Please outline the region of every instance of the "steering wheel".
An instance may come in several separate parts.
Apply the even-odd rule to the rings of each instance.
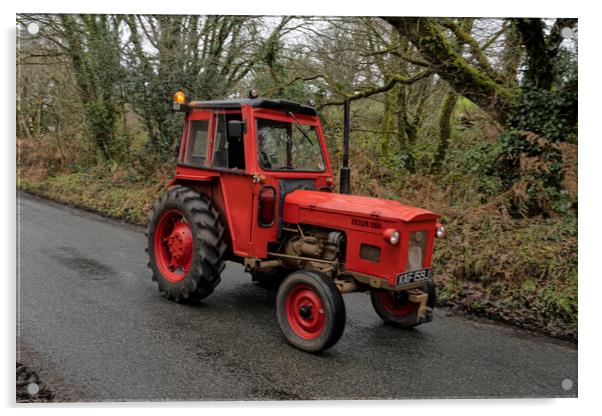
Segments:
[[[264,151],[260,151],[259,155],[260,163],[263,168],[271,169],[273,167],[272,166],[267,155]]]

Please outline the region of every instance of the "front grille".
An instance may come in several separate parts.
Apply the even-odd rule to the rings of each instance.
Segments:
[[[429,233],[425,230],[426,231],[418,231],[410,233],[410,238],[407,258],[406,267],[406,272],[409,272],[417,270],[423,269],[424,254],[426,250],[427,234]]]
[[[377,263],[379,262],[381,249],[379,247],[367,244],[361,244],[360,247],[360,257],[363,259]]]

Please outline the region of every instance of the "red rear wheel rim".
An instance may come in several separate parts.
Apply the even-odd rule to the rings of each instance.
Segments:
[[[313,289],[306,285],[297,285],[288,294],[286,300],[286,314],[288,322],[295,334],[304,339],[312,340],[318,337],[323,331],[325,324],[325,311],[323,303],[318,293]]]
[[[167,280],[175,283],[184,279],[190,269],[192,261],[193,245],[192,233],[190,227],[182,213],[176,209],[168,209],[161,216],[155,231],[154,240],[154,256],[159,270]]]
[[[415,309],[418,305],[416,303],[412,302],[405,296],[395,295],[391,292],[386,291],[378,292],[377,297],[386,312],[391,315],[395,317],[404,317],[410,315]]]

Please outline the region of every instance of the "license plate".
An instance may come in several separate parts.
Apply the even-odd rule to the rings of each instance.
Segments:
[[[424,269],[401,273],[397,275],[397,286],[407,285],[408,284],[426,281],[430,280],[432,277],[432,269],[428,268],[429,269]]]

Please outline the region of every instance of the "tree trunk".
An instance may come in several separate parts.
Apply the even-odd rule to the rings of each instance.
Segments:
[[[393,129],[393,123],[395,95],[394,89],[390,89],[385,95],[385,100],[383,114],[383,129],[384,131],[381,143],[381,152],[384,157],[388,156],[389,152],[389,147],[391,139],[391,132]]]
[[[525,80],[531,84],[535,89],[547,90],[551,89],[554,77],[554,70],[553,59],[557,56],[562,39],[561,30],[564,27],[572,27],[577,23],[577,19],[567,18],[561,18],[557,19],[548,36],[545,35],[545,25],[542,19],[536,18],[521,18],[515,20],[515,24],[518,31],[527,56],[527,68],[525,74]]]
[[[33,137],[39,137],[41,134],[41,123],[43,108],[43,100],[41,97],[36,100],[36,104],[34,116],[33,129],[33,134],[32,132]]]
[[[446,95],[443,101],[439,121],[439,141],[432,165],[431,166],[431,173],[435,174],[439,173],[446,157],[451,135],[451,118],[458,99],[458,95],[452,88]]]
[[[397,95],[397,124],[398,138],[400,149],[400,153],[404,159],[404,167],[411,173],[415,173],[415,165],[411,151],[411,146],[414,141],[413,137],[408,136],[408,131],[411,131],[411,126],[408,125],[407,104],[407,90],[408,86],[404,85],[399,85]]]

